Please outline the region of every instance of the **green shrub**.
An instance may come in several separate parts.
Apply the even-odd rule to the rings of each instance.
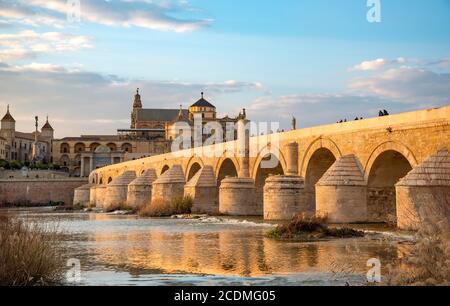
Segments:
[[[315,217],[307,218],[302,214],[299,214],[292,219],[289,223],[278,226],[274,229],[266,233],[266,237],[277,239],[286,239],[309,240],[331,238],[342,238],[363,237],[365,233],[348,228],[328,228],[326,218]]]
[[[10,165],[8,161],[4,160],[0,160],[0,168],[3,168],[8,170],[9,168],[10,170]]]
[[[24,165],[20,162],[15,160],[13,161],[12,161],[8,164],[10,164],[10,168],[16,170],[20,170],[23,166]]]

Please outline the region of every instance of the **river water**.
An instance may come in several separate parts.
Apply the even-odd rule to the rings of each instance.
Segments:
[[[171,219],[143,219],[133,216],[93,213],[58,213],[49,208],[28,210],[3,210],[2,213],[12,214],[29,221],[58,227],[63,233],[64,245],[61,256],[78,259],[81,263],[82,279],[80,285],[261,285],[362,285],[366,283],[367,261],[373,258],[380,260],[382,267],[382,274],[386,273],[388,264],[408,251],[408,243],[403,243],[412,236],[388,231],[382,228],[361,227],[365,229],[376,230],[377,234],[371,234],[365,238],[315,242],[294,242],[276,241],[265,237],[264,233],[274,227],[274,224],[264,223],[261,219],[212,217],[195,220]]]

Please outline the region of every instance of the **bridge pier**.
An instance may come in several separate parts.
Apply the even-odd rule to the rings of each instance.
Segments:
[[[96,207],[97,205],[96,195],[97,187],[100,185],[93,185],[90,189],[90,206],[92,207]]]
[[[223,180],[220,187],[219,204],[220,213],[225,215],[236,216],[261,216],[263,212],[261,207],[255,202],[255,187],[254,180],[250,178],[232,178],[228,177]]]
[[[314,215],[314,211],[310,211],[305,192],[305,182],[303,178],[297,175],[299,171],[298,162],[298,142],[291,142],[286,145],[286,167],[287,165],[286,175],[272,176],[266,179],[264,190],[264,220],[290,220],[296,215],[302,213],[306,215]]]
[[[173,167],[160,176],[157,180],[153,182],[152,187],[152,196],[151,205],[154,206],[168,205],[168,206],[172,205],[173,201],[183,197],[184,193],[185,179],[181,165],[174,165]]]
[[[199,170],[189,182],[185,185],[184,190],[185,196],[192,197],[193,201],[192,213],[204,213],[214,215],[218,214],[219,210],[217,184],[216,180],[212,166],[205,166]]]
[[[442,149],[437,152],[407,174],[396,186],[397,208],[397,224],[400,229],[409,230],[416,230],[420,229],[423,220],[427,219],[435,224],[446,220],[449,227],[450,225],[450,152],[446,149]]]
[[[125,207],[127,204],[128,186],[132,181],[136,179],[136,175],[135,171],[126,171],[121,175],[110,183],[107,187],[104,203],[103,207],[105,211],[110,211],[121,208]]]
[[[89,207],[90,205],[90,191],[93,186],[93,184],[87,184],[75,189],[74,194],[74,199],[73,204],[77,206],[85,207]]]
[[[142,208],[151,203],[152,193],[152,186],[153,182],[157,179],[156,171],[154,169],[150,169],[145,171],[141,176],[137,178],[128,185],[127,203],[127,207],[133,208],[134,209],[138,209]]]
[[[366,222],[368,217],[367,206],[367,186],[364,177],[364,173],[358,159],[353,155],[342,156],[337,162],[335,162],[316,185],[316,214],[319,216],[326,216],[331,223],[353,223]]]
[[[263,207],[256,202],[256,194],[255,181],[250,176],[249,165],[250,157],[250,139],[248,126],[246,126],[248,121],[243,119],[238,122],[238,157],[240,166],[238,178],[232,178],[228,177],[223,180],[222,181],[219,191],[219,210],[221,214],[236,216],[261,216],[263,213]]]
[[[267,179],[264,189],[264,220],[290,220],[298,214],[303,213],[306,215],[312,215],[315,213],[310,211],[306,201],[304,190],[304,179],[298,176],[272,176]]]
[[[107,188],[107,185],[97,185],[97,187],[95,189],[95,207],[97,208],[101,208],[103,209],[105,205],[105,201]]]

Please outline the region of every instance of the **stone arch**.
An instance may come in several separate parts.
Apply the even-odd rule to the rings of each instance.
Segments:
[[[312,142],[308,147],[304,155],[300,165],[300,172],[302,177],[306,177],[307,168],[310,161],[312,157],[316,151],[322,148],[327,149],[333,154],[336,160],[343,156],[341,151],[335,142],[328,138],[320,137]]]
[[[366,182],[368,182],[369,174],[377,158],[381,154],[386,151],[395,151],[403,155],[407,159],[409,163],[414,169],[418,164],[417,160],[413,153],[411,149],[410,149],[405,145],[401,143],[392,141],[387,142],[383,143],[376,147],[372,152],[364,167],[365,175]]]
[[[405,146],[399,143],[391,142],[386,142],[376,148],[371,155],[366,165],[366,179],[368,191],[367,206],[368,206],[369,220],[372,222],[385,222],[393,224],[396,222],[396,197],[395,186],[398,181],[405,176],[417,165],[417,161],[411,151]]]
[[[70,159],[68,155],[67,154],[63,154],[65,155],[62,155],[60,159],[60,163],[61,167],[63,167],[68,168],[70,165]]]
[[[233,177],[237,177],[239,168],[236,160],[232,158],[222,157],[219,161],[216,168],[215,175],[216,173],[217,182],[217,186],[220,187],[221,182],[224,178],[228,176]]]
[[[279,165],[282,168],[283,174],[287,172],[287,165],[286,160],[283,153],[277,146],[269,145],[268,145],[259,152],[257,157],[253,165],[252,169],[252,173],[251,177],[255,180],[258,172],[260,168],[261,162],[269,156],[271,156],[275,157],[279,164],[275,167],[273,168],[278,168]]]
[[[92,143],[89,145],[89,147],[91,152],[95,152],[95,151],[99,146],[100,148],[100,144],[96,142]]]
[[[317,146],[310,156],[309,156],[307,164],[305,166],[305,170],[301,170],[304,174],[305,184],[305,194],[308,207],[310,211],[315,211],[316,207],[316,199],[315,186],[317,183],[334,163],[341,157],[340,151],[334,150],[334,152],[325,146]]]
[[[106,145],[112,152],[116,152],[117,150],[117,145],[114,143],[109,143]]]
[[[220,169],[221,169],[223,163],[228,159],[232,162],[237,172],[238,173],[239,173],[240,167],[239,161],[238,160],[234,155],[230,156],[230,152],[228,151],[224,151],[222,155],[216,159],[216,161],[213,167],[214,167],[214,172],[216,176],[216,178],[218,177]]]
[[[204,165],[203,161],[199,158],[194,156],[189,161],[185,171],[186,175],[186,182],[188,182],[194,177],[196,173],[202,169]]]
[[[161,168],[160,175],[162,175],[169,170],[170,170],[170,167],[167,165],[165,165]]]
[[[76,143],[74,149],[75,147],[75,153],[79,154],[85,152],[86,148],[86,145],[84,143],[78,142],[80,143]]]
[[[81,173],[81,168],[79,167],[75,167],[73,171],[73,176],[78,177],[80,177]]]
[[[60,153],[69,154],[70,154],[70,147],[68,143],[62,143],[60,146]]]
[[[132,145],[129,143],[124,143],[124,145],[123,143],[121,147],[122,151],[123,151],[127,153],[132,153]]]
[[[81,167],[81,154],[77,154],[74,158],[73,163],[74,167]]]
[[[270,151],[266,151],[267,153],[265,156],[261,154],[260,158],[257,159],[257,162],[254,167],[255,173],[253,177],[255,182],[255,200],[257,204],[261,211],[263,210],[264,187],[267,178],[272,175],[283,175],[286,173],[285,168],[286,170],[286,165],[283,167],[282,163],[279,157],[282,155],[277,156],[273,153],[270,153]],[[267,161],[274,161],[278,164],[276,167],[264,168],[261,167],[262,162],[266,160]]]

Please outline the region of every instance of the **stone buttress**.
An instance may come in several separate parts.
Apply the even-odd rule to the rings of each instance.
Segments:
[[[174,165],[173,167],[160,176],[157,180],[153,182],[152,189],[152,198],[151,205],[161,205],[166,204],[171,205],[175,199],[184,198],[184,192],[185,180],[182,168],[180,165]]]
[[[400,229],[411,230],[418,230],[425,218],[432,222],[441,222],[446,220],[450,227],[450,154],[447,148],[440,150],[411,171],[402,179],[396,184],[397,216],[397,224]]]
[[[136,179],[136,175],[135,171],[126,171],[121,175],[107,185],[107,188],[103,206],[104,210],[109,211],[125,207],[127,204],[128,186],[132,181]]]
[[[316,185],[316,214],[319,216],[327,216],[329,222],[334,223],[354,223],[367,222],[368,217],[367,204],[367,186],[362,168],[356,156],[352,155],[348,155],[342,157],[332,165]]]
[[[91,188],[95,185],[93,184],[87,184],[75,189],[74,194],[74,199],[73,204],[76,206],[86,207],[86,208],[91,206],[90,203],[90,194]]]
[[[186,184],[184,189],[185,195],[191,197],[193,201],[192,213],[204,213],[214,215],[219,213],[219,209],[217,191],[217,182],[215,177],[213,168],[210,166],[205,166],[200,170],[199,170],[193,178]]]
[[[148,205],[150,205],[152,196],[152,186],[153,182],[157,179],[156,171],[154,169],[150,169],[145,171],[141,176],[137,178],[128,185],[127,207],[138,209],[142,208]]]

